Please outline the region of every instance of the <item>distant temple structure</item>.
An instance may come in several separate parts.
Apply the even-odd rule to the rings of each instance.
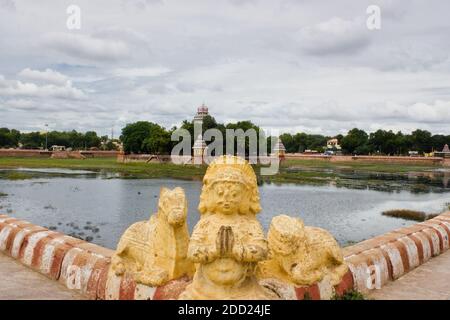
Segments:
[[[279,137],[278,140],[278,141],[273,150],[272,156],[276,156],[282,159],[285,157],[286,149],[283,143]]]
[[[208,108],[204,103],[199,107],[197,109],[197,113],[194,117],[194,122],[200,122],[202,123],[204,118],[209,115]]]
[[[327,141],[327,149],[332,149],[341,150],[341,145],[340,147],[338,139],[334,138]]]
[[[438,157],[449,158],[450,158],[450,149],[448,145],[449,144],[445,144],[443,150],[440,152],[434,152],[434,156]]]
[[[207,146],[205,140],[203,139],[202,132],[203,121],[205,117],[209,115],[208,107],[204,103],[199,107],[197,109],[197,113],[194,117],[193,121],[194,123],[194,132],[201,132],[195,139],[193,147],[193,160],[194,164],[203,164],[204,160],[203,158],[206,152]]]
[[[325,155],[341,155],[342,153],[342,149],[337,138],[331,138],[333,139],[329,139],[327,142],[326,148]]]

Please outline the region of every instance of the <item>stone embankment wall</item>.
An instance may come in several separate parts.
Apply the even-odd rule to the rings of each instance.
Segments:
[[[78,158],[112,158],[117,157],[119,151],[56,151],[34,150],[8,149],[0,149],[0,157],[25,157],[48,158]]]
[[[117,157],[117,162],[122,163],[131,163],[135,162],[152,163],[166,163],[171,162],[171,156],[169,155],[163,155],[143,154],[118,154]],[[192,158],[188,156],[189,160]]]
[[[53,152],[49,151],[39,150],[29,150],[9,149],[0,149],[0,157],[29,157],[46,158],[50,158]]]
[[[365,293],[380,288],[388,282],[393,281],[432,258],[441,254],[449,249],[450,225],[450,211],[430,220],[407,227],[401,228],[377,237],[364,241],[352,246],[344,248],[344,255],[347,263],[353,276],[354,288],[361,292]]]
[[[24,264],[71,289],[79,291],[90,299],[176,299],[190,281],[187,277],[174,280],[162,287],[155,288],[137,284],[129,277],[107,276],[113,251],[33,224],[0,214],[0,251],[20,261]],[[318,283],[308,287],[288,287],[284,297],[295,299],[328,299],[335,293],[340,294],[353,289],[365,293],[380,288],[388,282],[393,281],[432,258],[448,250],[450,233],[450,211],[425,222],[396,230],[343,249],[346,262],[350,270],[344,277],[341,283],[330,290],[325,284]]]
[[[339,156],[335,155],[331,156],[323,155],[316,155],[312,154],[308,155],[302,154],[286,154],[285,157],[287,159],[300,160],[320,160],[334,162],[350,162],[354,161],[363,162],[380,162],[387,163],[410,164],[437,165],[446,165],[450,166],[450,159],[446,159],[439,157],[417,157],[395,156]]]
[[[450,159],[446,158],[448,159],[445,159],[443,165],[449,167],[450,167]]]

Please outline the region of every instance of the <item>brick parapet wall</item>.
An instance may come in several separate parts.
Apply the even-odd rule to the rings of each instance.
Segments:
[[[27,266],[61,283],[70,289],[79,291],[90,299],[102,299],[107,300],[124,299],[176,299],[190,282],[190,278],[182,278],[171,281],[164,286],[155,288],[136,283],[128,276],[107,276],[114,251],[94,244],[34,225],[28,222],[0,214],[0,251],[18,260]],[[450,212],[422,223],[396,230],[343,249],[345,260],[349,267],[349,271],[337,286],[331,287],[324,281],[307,287],[279,284],[278,291],[283,292],[282,297],[286,299],[329,299],[334,294],[341,294],[352,289],[365,293],[380,288],[388,282],[393,281],[432,258],[448,250],[450,234]]]
[[[334,162],[350,162],[354,161],[363,162],[382,162],[387,163],[410,164],[437,165],[445,165],[450,166],[450,159],[446,159],[439,157],[417,157],[395,156],[348,156],[312,154],[294,154],[285,154],[285,159],[298,160],[320,160]]]
[[[21,157],[26,158],[30,157],[41,158],[49,158],[53,155],[68,154],[72,154],[76,153],[81,155],[87,158],[115,158],[120,153],[117,151],[69,151],[71,152],[63,151],[51,151],[39,150],[5,149],[0,149],[0,157]]]
[[[47,158],[51,157],[52,153],[51,151],[37,150],[30,150],[10,149],[0,149],[0,157],[32,157],[43,158]]]
[[[366,293],[380,288],[390,281],[393,281],[434,257],[443,253],[449,248],[450,228],[450,213],[444,213],[437,217],[418,224],[396,230],[343,249],[346,263],[348,264],[353,276],[354,288],[362,293]]]

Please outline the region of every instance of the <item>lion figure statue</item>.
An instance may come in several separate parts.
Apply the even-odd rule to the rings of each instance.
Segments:
[[[122,236],[118,244],[117,249],[112,259],[110,272],[120,277],[126,273],[132,276],[135,282],[154,287],[163,285],[167,282],[185,275],[190,276],[194,273],[194,265],[186,259],[189,240],[189,233],[187,223],[187,201],[183,189],[178,187],[172,190],[165,188],[161,189],[157,212],[147,221],[138,222],[130,226]]]
[[[348,270],[348,268],[344,261],[341,249],[336,241],[330,233],[323,229],[315,227],[305,227],[302,220],[285,215],[280,215],[273,218],[269,227],[268,238],[269,253],[270,259],[259,263],[257,273],[260,278],[273,278],[300,286],[309,286],[322,280],[327,277],[330,285],[334,286],[339,284],[342,278]]]

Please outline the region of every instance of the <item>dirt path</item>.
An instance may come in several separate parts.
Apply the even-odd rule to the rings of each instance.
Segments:
[[[447,252],[439,256],[432,258],[431,260],[415,269],[397,280],[388,284],[379,290],[376,290],[369,295],[370,298],[380,300],[450,300],[450,249]]]
[[[26,300],[30,299],[35,300],[80,300],[85,298],[73,291],[69,290],[61,284],[56,281],[51,280],[39,273],[32,270],[13,259],[0,252],[0,300]]]

